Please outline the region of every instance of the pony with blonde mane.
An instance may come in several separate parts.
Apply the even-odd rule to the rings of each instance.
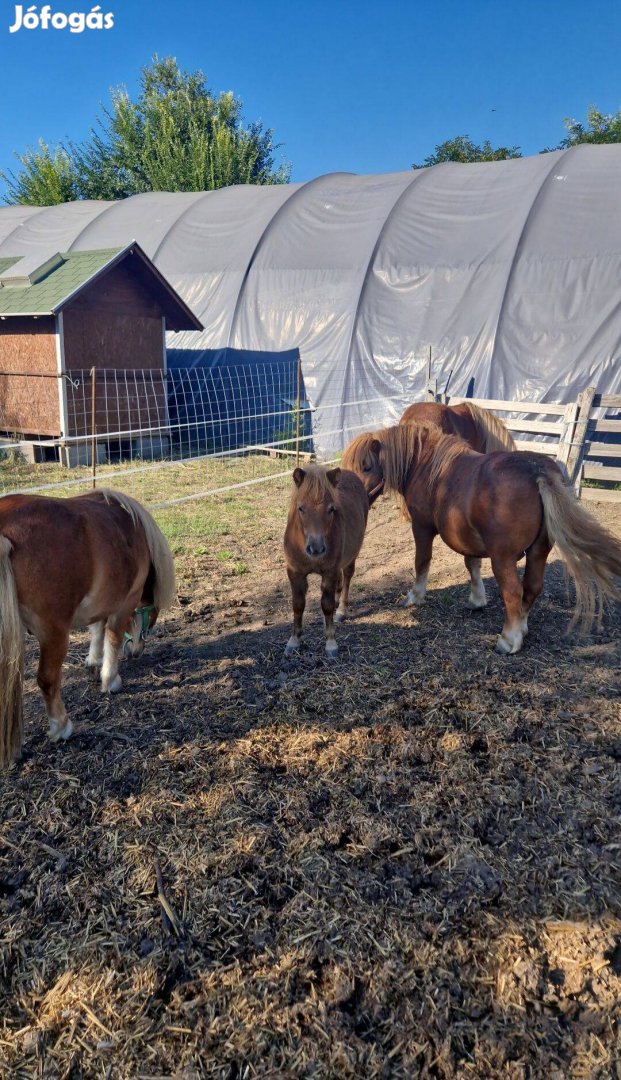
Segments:
[[[488,602],[480,573],[481,559],[489,556],[506,612],[505,622],[497,643],[498,652],[518,653],[528,630],[528,614],[543,585],[546,560],[555,543],[576,584],[576,597],[572,626],[579,622],[583,629],[600,620],[605,602],[621,596],[614,580],[621,575],[621,543],[578,504],[559,466],[545,455],[527,452],[477,453],[464,441],[427,425],[406,424],[359,436],[346,449],[342,462],[363,479],[368,492],[378,485],[403,497],[410,513],[416,549],[415,582],[406,602],[419,605],[424,602],[434,537],[439,534],[448,546],[464,556],[471,578],[470,607],[481,608]],[[523,579],[518,576],[517,563],[526,554],[526,564]]]
[[[492,412],[470,402],[463,402],[454,406],[433,402],[423,402],[410,405],[404,412],[399,421],[399,426],[407,426],[418,423],[447,435],[454,435],[464,440],[476,452],[516,451],[516,443],[503,421]],[[347,447],[344,453],[343,466],[353,469],[363,479],[371,505],[385,488],[383,477],[370,458],[366,466],[352,463]],[[469,570],[472,586],[470,601],[472,607],[477,608],[485,605],[485,590],[475,563],[470,563],[466,558],[466,565]],[[411,522],[416,547],[416,536],[426,531],[415,522],[416,509],[408,506],[403,496],[396,493],[397,507],[403,520]],[[408,593],[404,602],[405,607],[424,604],[427,579],[421,587],[414,586]]]
[[[431,427],[437,427],[445,434],[454,435],[464,439],[476,452],[489,453],[501,450],[512,451],[516,450],[516,444],[510,432],[503,421],[492,412],[468,401],[452,406],[431,402],[416,403],[408,407],[400,418],[399,424],[421,423]]]
[[[399,421],[400,425],[418,423],[437,428],[444,434],[456,436],[464,440],[477,452],[490,453],[501,450],[512,451],[517,449],[514,439],[503,421],[492,412],[471,402],[463,402],[454,406],[433,402],[423,402],[410,405],[404,412]],[[396,496],[397,504],[403,521],[410,521],[411,517],[405,502],[401,496]],[[375,497],[382,492],[380,487],[372,496]]]
[[[70,738],[73,728],[61,697],[61,671],[68,647],[70,630],[88,626],[92,634],[86,665],[101,670],[101,686],[106,693],[120,690],[119,655],[125,639],[125,652],[134,657],[144,650],[144,638],[162,610],[170,606],[175,596],[174,564],[168,544],[152,517],[136,500],[115,491],[101,490],[68,499],[59,499],[30,495],[9,495],[0,500],[0,767],[5,767],[19,755],[23,739],[22,691],[25,629],[35,636],[41,646],[37,681],[46,703],[51,741]]]
[[[325,651],[330,658],[336,656],[338,650],[333,624],[346,618],[350,584],[364,536],[369,508],[369,501],[363,484],[353,473],[337,468],[329,470],[314,464],[306,469],[296,468],[293,474],[294,483],[284,539],[284,547],[287,571],[291,587],[294,618],[293,630],[286,647],[286,653],[290,655],[299,650],[309,574],[316,573],[321,576],[321,604],[325,622]],[[340,592],[340,603],[336,611],[336,598]]]

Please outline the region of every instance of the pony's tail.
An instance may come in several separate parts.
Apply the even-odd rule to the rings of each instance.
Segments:
[[[483,452],[488,453],[496,451],[516,451],[516,443],[504,422],[491,411],[480,407],[470,402],[465,402],[475,424],[484,437]]]
[[[621,599],[621,593],[614,581],[615,577],[621,578],[621,543],[578,503],[571,489],[564,485],[562,474],[552,462],[546,462],[543,472],[536,478],[543,506],[545,525],[551,543],[555,543],[575,583],[576,599],[571,627],[579,623],[582,632],[590,629],[595,618],[600,623],[606,601]]]
[[[129,512],[135,522],[139,522],[144,532],[154,572],[154,589],[153,604],[160,611],[171,607],[176,597],[175,571],[173,557],[166,539],[151,515],[137,500],[125,494],[108,489],[100,489],[108,501],[113,499]]]
[[[145,534],[155,574],[153,602],[156,608],[161,611],[171,607],[176,597],[176,587],[174,561],[167,541],[150,513],[140,503],[135,503],[136,511]]]
[[[0,535],[0,768],[6,768],[19,754],[23,739],[23,719],[22,696],[24,653],[24,635],[20,615],[15,581],[10,558],[12,545],[6,537]]]

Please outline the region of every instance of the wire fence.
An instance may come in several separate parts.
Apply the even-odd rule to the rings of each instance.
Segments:
[[[149,505],[168,505],[209,494],[244,487],[289,474],[296,463],[315,457],[314,427],[320,419],[323,437],[332,443],[347,441],[364,426],[344,428],[341,419],[346,406],[363,406],[380,420],[386,409],[386,397],[316,407],[306,396],[300,358],[243,365],[149,370],[75,370],[61,375],[0,371],[0,494],[23,491],[69,494],[88,486],[130,485]]]
[[[295,464],[316,457],[318,430],[322,447],[342,447],[358,433],[391,423],[405,405],[402,394],[316,405],[307,398],[300,359],[290,357],[249,364],[157,370],[79,370],[63,373],[0,372],[0,494],[23,491],[71,494],[90,486],[121,486],[151,506],[169,506],[199,497],[248,487],[289,475]],[[577,488],[595,484],[604,497],[619,498],[620,474],[621,396],[600,397],[592,387],[568,405],[480,400],[479,404],[500,413],[519,439],[518,446],[550,453],[564,461]],[[428,376],[426,393],[428,400],[444,399]],[[595,407],[608,411],[604,420],[593,415]],[[532,442],[533,436],[551,440],[547,443]],[[364,418],[364,422],[343,421],[347,417]]]

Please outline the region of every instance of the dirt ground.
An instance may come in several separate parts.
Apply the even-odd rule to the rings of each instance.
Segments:
[[[387,499],[374,508],[352,591],[351,621],[338,628],[339,658],[324,659],[317,581],[310,589],[303,653],[284,660],[291,611],[280,549],[288,489],[274,483],[267,510],[260,497],[244,525],[199,544],[189,517],[175,517],[181,606],[159,625],[141,660],[123,663],[124,693],[103,698],[84,666],[85,637],[77,634],[67,662],[65,698],[77,735],[61,747],[48,744],[32,649],[28,653],[26,746],[22,761],[0,782],[0,1076],[14,1078],[250,1078],[254,1077],[621,1078],[621,823],[620,608],[593,637],[565,636],[571,606],[559,563],[552,560],[523,653],[503,658],[492,650],[503,619],[497,590],[485,563],[489,605],[483,612],[469,612],[464,564],[437,540],[427,605],[419,610],[398,607],[411,581],[412,539]],[[618,508],[592,505],[601,520],[621,535]]]

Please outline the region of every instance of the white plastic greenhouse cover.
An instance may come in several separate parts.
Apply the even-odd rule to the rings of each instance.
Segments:
[[[589,384],[608,394],[621,391],[621,145],[579,147],[523,159],[481,164],[444,164],[418,171],[372,176],[332,173],[303,184],[233,187],[206,193],[147,193],[117,203],[79,202],[44,208],[13,206],[0,209],[0,256],[12,255],[121,246],[135,238],[202,321],[206,330],[169,335],[169,350],[187,350],[188,367],[198,360],[201,350],[231,347],[272,352],[300,347],[307,396],[315,407],[317,444],[340,445],[328,432],[393,422],[406,404],[422,395],[429,345],[440,389],[451,374],[451,392],[481,397],[566,402]]]

